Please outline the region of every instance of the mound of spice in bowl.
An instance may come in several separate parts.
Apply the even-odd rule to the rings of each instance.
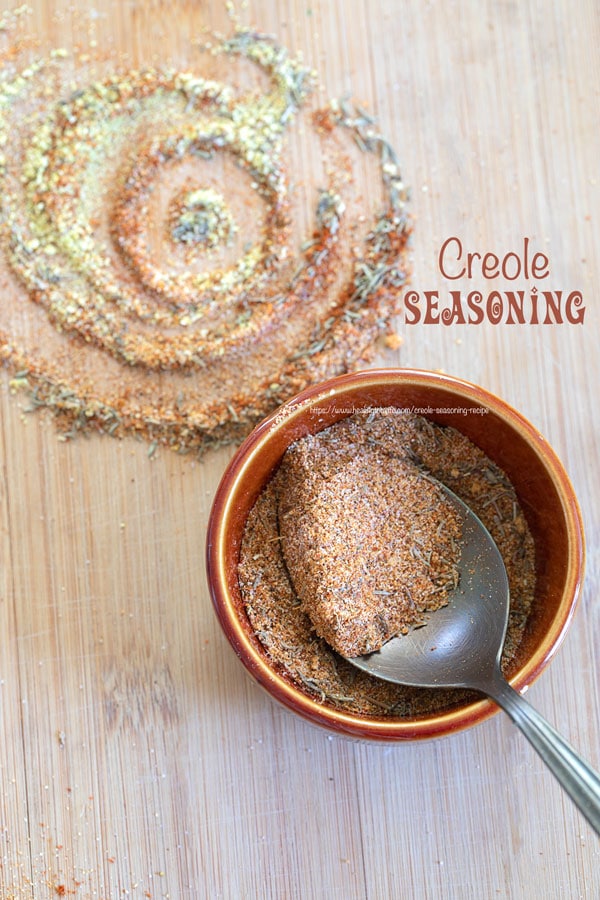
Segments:
[[[457,514],[439,487],[411,462],[385,452],[377,443],[357,441],[342,423],[292,444],[284,458],[279,479],[284,487],[279,497],[278,514],[281,548],[292,585],[317,634],[343,656],[351,657],[376,650],[392,637],[426,621],[423,615],[447,603],[448,592],[457,585],[460,527]]]
[[[378,649],[388,638],[424,623],[428,615],[447,602],[448,592],[456,586],[456,565],[460,552],[460,530],[455,513],[434,479],[447,485],[472,508],[493,535],[506,565],[511,592],[511,610],[503,660],[506,666],[518,648],[532,601],[535,581],[533,541],[515,492],[505,475],[485,454],[457,430],[394,407],[360,411],[318,433],[301,438],[289,447],[279,468],[254,505],[246,523],[238,571],[241,592],[252,627],[272,661],[298,686],[327,704],[366,716],[419,716],[464,700],[464,692],[428,691],[384,682],[354,668],[345,658]]]

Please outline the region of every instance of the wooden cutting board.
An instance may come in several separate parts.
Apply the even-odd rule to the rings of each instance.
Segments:
[[[129,436],[119,439],[93,434],[66,441],[50,412],[29,412],[30,401],[10,371],[1,372],[0,393],[0,896],[4,898],[290,898],[592,898],[600,893],[598,842],[526,744],[501,716],[470,732],[419,746],[388,747],[349,742],[316,730],[277,707],[248,680],[216,624],[204,573],[204,539],[211,500],[233,447],[185,456]],[[397,150],[411,191],[413,288],[423,298],[437,290],[440,310],[451,302],[452,292],[523,290],[530,300],[532,287],[581,294],[585,320],[550,324],[456,324],[397,321],[400,346],[379,350],[374,363],[444,370],[490,388],[524,413],[560,453],[580,498],[588,542],[588,568],[580,608],[558,657],[530,691],[531,700],[596,766],[600,766],[598,569],[599,505],[597,386],[600,368],[595,294],[600,274],[598,109],[600,24],[595,3],[498,3],[347,0],[343,2],[257,1],[238,5],[240,20],[270,34],[319,73],[321,99],[350,96],[377,117],[378,126]],[[4,48],[29,35],[33,41],[20,49],[31,58],[62,48],[73,52],[73,86],[93,55],[102,54],[104,66],[188,66],[207,30],[232,31],[225,4],[197,2],[32,2],[13,32],[0,33]],[[487,277],[476,260],[471,276],[459,273],[468,252],[523,262],[524,242],[549,261],[547,279]],[[301,132],[289,141],[294,166],[312,169]],[[35,314],[24,292],[20,325],[26,332]],[[358,188],[371,204],[375,195],[366,169]],[[15,289],[3,261],[0,276],[3,292]],[[4,67],[21,64],[9,54]]]

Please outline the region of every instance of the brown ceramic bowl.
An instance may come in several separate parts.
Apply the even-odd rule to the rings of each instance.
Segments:
[[[325,706],[293,684],[269,659],[255,635],[245,613],[238,584],[237,565],[246,518],[260,491],[272,476],[289,444],[308,432],[315,433],[357,409],[367,407],[421,408],[432,421],[453,426],[466,435],[505,471],[515,487],[535,541],[537,577],[534,604],[519,651],[508,674],[512,686],[522,691],[539,675],[561,643],[575,609],[583,576],[584,546],[580,512],[572,486],[557,456],[541,435],[514,409],[482,388],[446,375],[413,370],[385,369],[345,375],[306,389],[261,423],[244,442],[225,471],[214,500],[207,535],[207,573],[214,606],[225,635],[248,671],[274,698],[307,720],[351,737],[384,741],[414,740],[450,734],[484,720],[498,710],[487,698],[417,718],[367,718]],[[486,415],[464,413],[477,408],[487,409]]]

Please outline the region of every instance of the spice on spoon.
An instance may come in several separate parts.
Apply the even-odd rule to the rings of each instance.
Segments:
[[[285,486],[279,498],[278,513],[282,552],[293,586],[318,635],[343,656],[351,657],[378,650],[388,639],[426,622],[426,614],[446,605],[450,591],[457,586],[460,528],[458,516],[441,489],[411,462],[388,454],[376,444],[355,442],[340,425],[297,441],[284,456],[280,477]]]

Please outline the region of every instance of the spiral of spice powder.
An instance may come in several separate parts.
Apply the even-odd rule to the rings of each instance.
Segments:
[[[99,57],[85,68],[61,49],[19,64],[19,47],[5,33],[0,79],[0,248],[5,262],[3,307],[0,313],[0,357],[13,371],[12,387],[29,391],[32,408],[47,407],[56,412],[68,436],[89,428],[117,435],[133,432],[184,451],[241,437],[257,420],[307,384],[356,367],[372,350],[375,339],[389,329],[406,275],[406,194],[395,153],[366,113],[342,101],[320,108],[310,104],[316,77],[272,38],[237,26],[232,36],[220,38],[202,53],[196,45],[191,66],[185,70],[144,68],[115,72],[113,63]],[[215,56],[255,69],[264,76],[259,85],[242,89],[209,76]],[[297,147],[290,135],[297,123],[311,146],[306,154],[308,172],[298,173]],[[366,164],[372,185],[366,198],[356,187]]]

